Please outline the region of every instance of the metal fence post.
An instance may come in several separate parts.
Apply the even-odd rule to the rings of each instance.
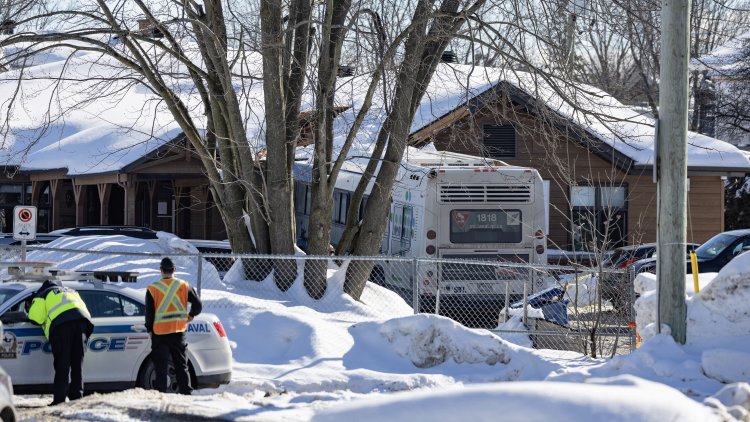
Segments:
[[[419,282],[418,259],[413,257],[412,266],[412,293],[413,291],[412,300],[413,310],[414,314],[419,314]]]
[[[523,286],[523,325],[528,327],[527,322],[528,315],[527,308],[528,297],[527,296],[527,283],[524,283]]]
[[[202,269],[203,259],[202,257],[200,254],[196,255],[197,259],[197,290],[198,296],[201,296],[202,282]]]
[[[629,290],[630,300],[628,306],[628,322],[630,346],[630,351],[632,352],[636,350],[637,346],[637,326],[635,322],[636,317],[634,305],[636,298],[634,281],[635,277],[635,272],[632,266],[627,270],[627,276],[629,283]],[[630,323],[632,320],[632,327]]]
[[[435,314],[438,315],[440,314],[440,296],[441,294],[440,287],[442,276],[442,262],[438,262],[437,266],[438,270],[438,272],[437,270],[438,276],[436,280],[436,287],[435,310]]]
[[[504,308],[505,306],[504,321],[502,322],[506,322],[509,320],[510,316],[509,308],[510,302],[510,281],[506,281],[505,284],[505,299]]]

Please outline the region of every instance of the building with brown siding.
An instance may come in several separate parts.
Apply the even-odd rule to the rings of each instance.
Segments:
[[[26,170],[22,166],[6,167],[0,182],[0,222],[3,232],[13,232],[12,210],[15,205],[33,205],[38,207],[38,232],[42,233],[58,229],[86,225],[137,225],[174,233],[183,238],[226,239],[225,228],[213,201],[202,165],[183,139],[179,137],[120,167],[103,172],[93,171],[81,174],[70,174],[68,169],[42,169]]]
[[[515,85],[500,70],[441,64],[412,124],[413,145],[432,143],[438,148],[499,159],[511,164],[537,168],[550,186],[549,240],[556,248],[582,247],[601,241],[602,233],[607,232],[608,246],[656,240],[656,187],[652,180],[649,148],[653,149],[653,129],[641,116],[602,93],[591,96],[592,89],[568,86],[556,91],[535,80],[535,89],[528,89],[516,73]],[[154,106],[149,93],[129,85],[115,105],[103,99],[64,111],[66,118],[47,122],[32,110],[47,110],[49,93],[33,97],[16,110],[18,127],[11,128],[12,142],[0,182],[0,223],[4,232],[12,231],[12,210],[15,205],[36,205],[39,209],[39,233],[81,225],[137,225],[172,232],[183,238],[225,239],[225,228],[213,202],[204,169],[167,111]],[[689,160],[690,196],[688,239],[699,243],[723,228],[723,177],[750,172],[750,161],[734,147],[714,139],[692,134]],[[348,78],[347,98],[338,98],[339,112],[354,101],[350,93],[368,88],[369,78]],[[0,94],[16,89],[13,81],[0,85]],[[39,121],[40,129],[27,130]],[[75,93],[86,97],[86,89]]]
[[[558,100],[561,95],[544,84],[534,84],[540,95],[533,96],[523,89],[523,77],[512,77],[511,82],[492,78],[485,91],[467,91],[466,101],[457,103],[450,109],[442,109],[432,120],[423,118],[412,134],[413,144],[418,146],[432,142],[438,150],[446,150],[498,159],[509,164],[537,168],[549,187],[549,246],[564,249],[591,249],[595,242],[604,248],[656,241],[656,184],[653,180],[652,152],[653,148],[653,126],[648,126],[646,118],[609,98],[576,91],[567,100],[583,103],[580,109],[573,110]],[[724,229],[724,179],[728,176],[742,175],[750,171],[750,162],[732,146],[717,140],[691,133],[689,141],[688,174],[689,180],[687,241],[701,243]],[[441,85],[450,86],[456,66],[453,71],[437,75]],[[454,77],[462,81],[467,79],[464,74]],[[595,105],[600,99],[603,105],[599,108]]]

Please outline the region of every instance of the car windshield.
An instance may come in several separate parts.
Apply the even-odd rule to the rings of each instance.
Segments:
[[[619,261],[625,254],[625,250],[620,248],[611,251],[607,257],[606,256],[603,263],[606,265],[610,265]]]
[[[723,233],[713,237],[696,249],[695,252],[698,258],[705,259],[712,259],[719,255],[738,238],[737,237],[729,234]]]
[[[0,305],[4,304],[7,300],[13,297],[20,292],[16,289],[6,288],[0,288]]]

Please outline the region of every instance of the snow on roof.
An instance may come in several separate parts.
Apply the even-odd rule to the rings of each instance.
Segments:
[[[571,84],[558,80],[551,80],[536,74],[510,71],[500,69],[451,64],[441,64],[436,71],[425,97],[417,112],[412,127],[413,134],[443,116],[493,88],[502,89],[502,83],[507,84],[537,100],[562,117],[568,119],[592,136],[608,145],[633,160],[635,165],[652,165],[654,152],[654,118],[621,103],[610,95],[596,88],[580,84]],[[698,133],[688,132],[688,163],[689,167],[740,168],[750,170],[750,161],[733,145]]]
[[[697,70],[706,70],[710,76],[731,76],[739,72],[747,69],[746,59],[750,53],[750,30],[736,36],[707,54],[691,61],[691,66]]]
[[[32,56],[27,68],[0,73],[0,106],[6,109],[15,101],[10,109],[11,117],[6,123],[0,122],[0,133],[5,135],[0,146],[0,163],[9,166],[19,166],[21,170],[35,170],[67,168],[70,176],[116,172],[178,137],[182,131],[164,102],[159,97],[138,81],[141,77],[109,57],[96,53],[77,51],[68,47],[55,47]],[[184,66],[165,60],[160,64],[167,69],[162,76],[186,105],[200,131],[206,128],[203,106],[192,82],[186,75]],[[262,84],[245,81],[240,92],[240,102],[245,108],[248,138],[256,147],[262,135],[262,123],[265,117],[262,108]],[[249,56],[237,61],[238,72],[249,74],[257,72],[260,61],[258,57]],[[195,58],[194,63],[201,64],[195,48],[188,43],[184,47],[186,54]],[[7,60],[27,46],[22,45],[3,51]],[[109,42],[117,47],[117,39]]]
[[[15,104],[5,141],[0,146],[0,160],[7,165],[18,165],[23,170],[34,170],[67,168],[69,175],[97,174],[118,171],[178,136],[182,132],[166,106],[149,90],[129,77],[136,78],[111,59],[95,53],[78,52],[71,57],[68,51],[52,49],[36,59],[33,66],[22,71],[13,69],[0,75],[0,106],[7,107],[11,99],[24,99]],[[549,81],[536,74],[444,63],[439,66],[417,112],[411,128],[412,134],[491,89],[511,86],[540,101],[555,113],[570,120],[591,135],[633,160],[635,165],[651,165],[653,158],[653,119],[623,104],[596,88]],[[703,135],[689,133],[688,166],[727,169],[750,169],[750,160],[730,144]],[[363,102],[371,77],[365,73],[351,78],[340,78],[336,96],[336,106],[348,107],[335,120],[335,148],[340,148]],[[258,151],[264,147],[264,119],[262,83],[248,79],[238,90],[244,109],[247,134],[252,149]],[[382,89],[377,89],[373,105],[357,135],[348,157],[359,167],[371,156],[377,134],[386,116]],[[198,124],[205,126],[201,102],[190,80],[173,77],[167,80],[187,104]],[[255,54],[238,63],[241,73],[258,75],[261,61]],[[312,147],[298,150],[298,158],[311,157]],[[312,108],[313,99],[308,92],[303,103],[303,110]],[[114,82],[107,80],[114,76],[127,77]],[[54,120],[49,121],[48,108]],[[64,78],[56,85],[61,74]]]
[[[7,110],[14,99],[6,137],[0,148],[0,160],[6,165],[17,165],[23,170],[67,168],[70,175],[116,171],[177,137],[181,131],[166,107],[141,85],[127,79],[109,80],[118,75],[125,78],[129,76],[107,58],[94,53],[77,53],[69,58],[69,52],[52,49],[44,57],[50,60],[41,64],[39,56],[35,58],[37,65],[21,70],[13,70],[0,74],[0,105]]]

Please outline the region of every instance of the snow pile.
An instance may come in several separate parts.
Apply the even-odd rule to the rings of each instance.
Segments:
[[[316,422],[355,421],[412,421],[416,417],[420,420],[468,420],[493,421],[501,419],[539,421],[568,420],[643,421],[691,421],[702,422],[722,420],[718,413],[688,398],[674,388],[632,377],[625,376],[609,379],[591,379],[583,383],[527,382],[490,384],[448,388],[440,391],[433,390],[405,392],[368,400],[362,400],[334,407],[318,414],[312,420]]]
[[[658,303],[657,287],[657,279],[655,274],[647,273],[639,273],[634,281],[634,290],[639,296],[634,305],[636,313],[636,322],[641,339],[647,339],[653,337],[657,332],[655,323],[657,318],[656,312]],[[717,273],[701,273],[699,276],[699,289],[702,293],[712,282],[717,277]],[[693,274],[685,274],[685,292],[690,304],[690,298],[695,296]],[[668,330],[668,326],[663,329]]]
[[[749,388],[746,383],[750,382],[750,296],[750,254],[746,253],[737,257],[718,274],[701,274],[701,282],[703,286],[698,294],[691,294],[693,287],[692,275],[686,276],[687,306],[687,343],[683,345],[676,344],[669,334],[669,327],[662,326],[662,334],[656,334],[657,280],[653,274],[640,274],[635,280],[635,288],[641,295],[635,304],[638,330],[644,341],[639,349],[629,355],[617,357],[606,363],[584,368],[570,368],[550,375],[548,379],[553,380],[582,382],[591,377],[610,377],[622,374],[630,374],[672,386],[697,399],[706,399],[708,405],[719,408],[718,402],[724,403],[723,410],[733,415],[738,412],[731,407],[741,405],[743,409],[750,411],[748,403],[739,398],[736,402],[708,399],[723,388],[724,384],[733,383],[733,391],[744,391]]]
[[[328,267],[328,287],[321,300],[310,299],[299,276],[288,291],[280,292],[270,275],[261,281],[246,280],[237,269],[221,283],[201,290],[205,311],[219,315],[232,343],[234,361],[232,382],[215,390],[200,390],[191,398],[177,398],[180,408],[205,417],[259,418],[266,420],[411,420],[415,418],[430,420],[496,420],[499,414],[513,420],[591,420],[747,420],[750,410],[750,386],[746,382],[750,376],[750,354],[748,278],[748,255],[740,256],[689,302],[690,329],[688,345],[678,345],[666,334],[652,336],[634,353],[609,359],[593,359],[571,352],[535,350],[515,345],[485,330],[468,329],[442,316],[415,314],[397,294],[369,282],[361,301],[354,300],[342,290],[346,265]],[[182,239],[160,234],[158,240],[151,241],[115,236],[59,239],[48,246],[71,248],[72,252],[35,251],[30,258],[59,261],[62,268],[143,270],[141,285],[156,277],[160,256],[172,254],[187,279],[196,267],[191,260],[180,263],[178,253],[193,251]],[[159,419],[170,413],[163,396],[135,389],[105,397],[89,397],[75,404],[36,411],[30,416],[55,419],[71,413],[82,419],[106,419],[129,407],[146,419]],[[648,301],[655,288],[654,276],[644,275],[637,279],[642,301]],[[153,256],[89,254],[85,251],[150,252]],[[513,316],[505,325],[519,328],[519,317]],[[528,335],[519,334],[518,343],[528,342]],[[303,257],[295,257],[299,275]]]
[[[595,274],[584,274],[577,277],[574,276],[565,282],[565,298],[569,300],[571,306],[587,306],[597,304],[599,300],[599,277]]]
[[[355,340],[355,345],[345,357],[346,366],[366,366],[384,371],[395,362],[409,362],[402,368],[431,368],[444,364],[459,364],[508,365],[516,356],[527,365],[532,361],[541,366],[541,360],[529,352],[507,342],[488,331],[480,330],[469,330],[452,320],[441,316],[421,314],[407,317],[396,318],[382,322],[367,322],[354,325],[349,330]],[[379,354],[376,359],[368,355],[368,350],[379,350],[388,354]]]
[[[688,338],[711,337],[750,336],[750,271],[750,253],[745,253],[735,258],[721,270],[714,280],[704,288],[689,302],[688,319]]]

